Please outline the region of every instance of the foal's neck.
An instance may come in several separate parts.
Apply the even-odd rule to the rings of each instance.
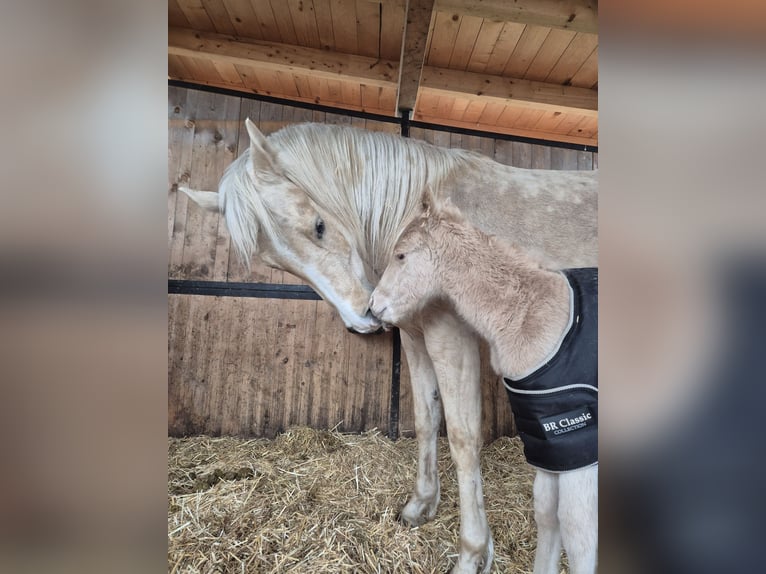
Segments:
[[[465,234],[452,235],[452,239],[457,245],[444,254],[448,259],[441,267],[444,273],[444,289],[458,311],[491,345],[493,367],[499,374],[517,379],[532,371],[554,352],[569,324],[570,316],[570,290],[567,279],[560,273],[542,268],[521,251],[489,237],[475,228],[467,228]]]

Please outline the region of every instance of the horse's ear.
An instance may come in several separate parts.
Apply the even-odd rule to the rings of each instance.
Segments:
[[[184,193],[200,206],[205,209],[216,212],[220,212],[219,203],[219,194],[215,192],[203,191],[195,191],[183,186],[179,186],[178,190]]]
[[[277,172],[277,168],[275,155],[272,151],[267,141],[266,137],[248,117],[245,122],[250,140],[250,157],[255,171],[268,171]]]

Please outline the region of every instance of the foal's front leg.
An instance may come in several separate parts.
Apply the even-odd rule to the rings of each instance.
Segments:
[[[480,450],[482,445],[481,424],[480,361],[478,340],[459,318],[448,312],[437,312],[424,323],[425,344],[434,366],[444,409],[451,454],[456,468],[460,500],[460,544],[458,560],[451,574],[472,574],[489,572],[494,556],[493,543],[484,507],[482,483],[480,468]]]
[[[400,329],[401,341],[407,358],[413,395],[415,419],[415,428],[418,447],[418,463],[415,490],[401,512],[401,520],[406,524],[416,526],[427,522],[435,516],[439,502],[440,492],[437,462],[437,440],[441,417],[441,406],[434,368],[425,346],[422,332],[414,330],[407,331]]]

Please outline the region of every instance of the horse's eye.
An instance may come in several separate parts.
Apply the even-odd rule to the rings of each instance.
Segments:
[[[325,231],[325,225],[322,219],[318,218],[316,222],[315,227],[316,234],[318,239],[322,239],[323,235]]]
[[[396,255],[396,259],[400,260],[400,261],[405,259],[405,255],[404,253],[400,253]]]

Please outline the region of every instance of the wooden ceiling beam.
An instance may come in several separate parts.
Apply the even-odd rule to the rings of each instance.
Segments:
[[[261,42],[243,42],[231,36],[170,27],[168,54],[198,58],[267,70],[280,71],[329,79],[349,81],[375,87],[396,88],[399,63],[391,61],[287,45]],[[533,108],[565,112],[575,110],[582,115],[597,116],[598,99],[597,90],[518,79],[426,66],[422,66],[420,77],[420,89],[477,101],[521,105]]]
[[[415,108],[425,56],[427,42],[433,11],[434,0],[408,0],[407,6],[399,69],[399,76],[396,109],[401,113]]]
[[[577,32],[598,34],[598,4],[596,0],[436,0],[435,9],[437,11],[478,17],[498,21],[507,21],[569,30]]]
[[[448,118],[444,118],[416,112],[413,118],[418,121],[467,129],[485,131],[491,133],[498,133],[529,138],[546,140],[570,143],[591,146],[598,146],[598,141],[597,137],[584,137],[576,135],[550,132],[543,130],[538,130],[489,124],[483,124],[480,122],[470,122]]]
[[[311,75],[326,79],[355,81],[369,86],[390,88],[396,85],[398,74],[398,63],[391,61],[289,45],[256,41],[244,42],[232,36],[171,27],[168,32],[168,54],[207,59],[214,62],[222,62],[271,70]]]
[[[510,78],[424,66],[421,81],[421,90],[427,90],[440,95],[457,96],[474,101],[483,101],[489,103],[499,103],[519,105],[539,109],[564,112],[576,110],[580,114],[593,117],[598,116],[598,92],[590,89],[520,79]]]

